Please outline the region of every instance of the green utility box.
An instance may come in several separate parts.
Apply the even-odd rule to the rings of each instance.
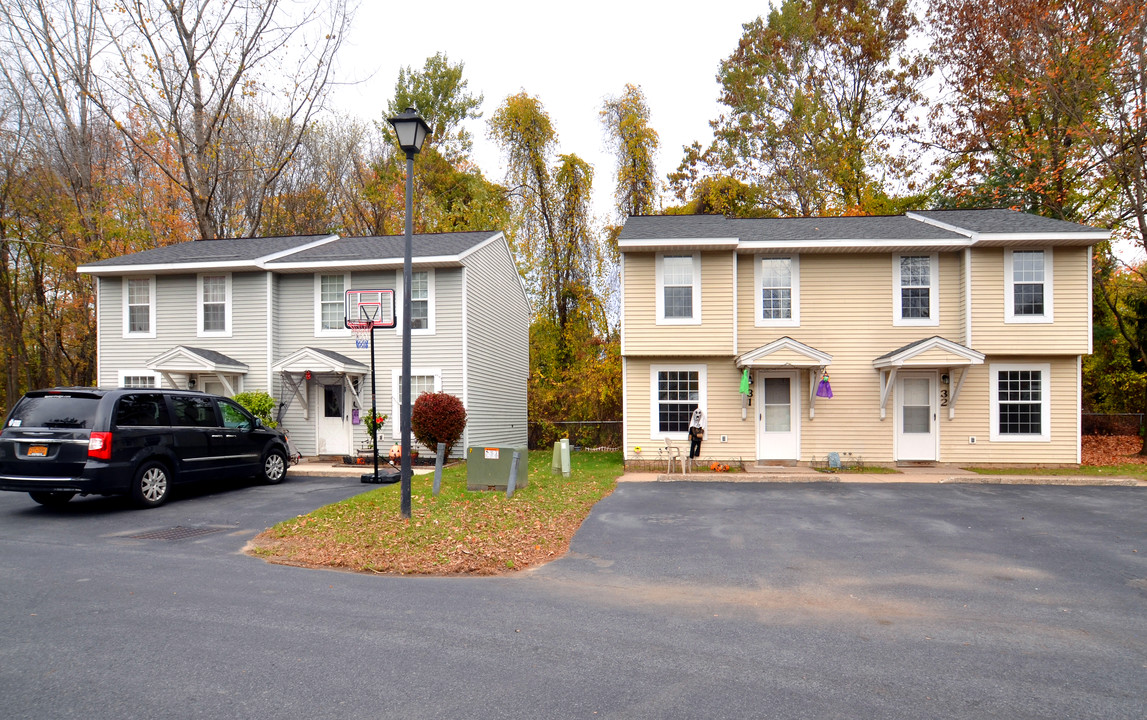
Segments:
[[[497,447],[469,447],[467,454],[467,489],[472,491],[479,490],[507,490],[514,451],[518,452],[520,456],[518,463],[515,485],[518,490],[526,487],[528,479],[528,449],[524,447],[517,448]]]

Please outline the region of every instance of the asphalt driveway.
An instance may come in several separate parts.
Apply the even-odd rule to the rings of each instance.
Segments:
[[[17,718],[461,718],[670,717],[791,718],[1141,718],[1147,715],[1147,493],[1140,488],[821,484],[626,483],[597,506],[576,537],[569,555],[536,571],[499,578],[414,578],[367,576],[269,565],[240,553],[247,539],[271,523],[364,490],[354,479],[313,478],[271,487],[211,488],[156,510],[136,511],[116,499],[81,499],[58,511],[41,508],[19,494],[0,494],[0,690],[4,717]]]

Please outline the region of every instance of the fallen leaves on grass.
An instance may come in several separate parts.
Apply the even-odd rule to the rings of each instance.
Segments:
[[[1147,456],[1142,456],[1138,454],[1143,445],[1143,440],[1138,436],[1114,436],[1086,435],[1082,438],[1082,465],[1099,466],[1129,464],[1147,464]]]

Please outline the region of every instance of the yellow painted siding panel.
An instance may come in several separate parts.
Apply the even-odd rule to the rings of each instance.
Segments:
[[[973,320],[972,335],[972,348],[985,353],[1014,353],[1018,350],[1034,354],[1087,354],[1090,312],[1088,248],[1054,248],[1052,259],[1053,323],[1005,323],[1005,254],[1003,249],[973,250],[972,269]]]
[[[915,366],[920,367],[935,367],[957,365],[962,365],[967,361],[962,357],[946,351],[940,348],[934,348],[930,350],[915,356],[905,362],[905,367]]]
[[[694,325],[658,325],[656,311],[656,269],[654,253],[625,253],[625,280],[623,290],[625,342],[626,355],[643,355],[710,356],[716,353],[733,353],[733,252],[701,252],[701,323]]]
[[[1073,464],[1077,462],[1079,435],[1077,415],[1079,402],[1077,361],[1075,357],[1057,358],[1027,356],[988,358],[984,365],[973,367],[957,402],[954,419],[948,421],[948,412],[944,411],[941,418],[941,460],[953,463],[1028,463]],[[991,441],[991,409],[990,366],[998,363],[1051,363],[1051,437],[1050,442],[1029,442]],[[975,445],[969,442],[970,437],[976,437]]]

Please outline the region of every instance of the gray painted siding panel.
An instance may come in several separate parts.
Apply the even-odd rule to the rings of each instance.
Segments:
[[[436,268],[435,273],[435,335],[416,335],[412,337],[412,367],[441,370],[442,391],[462,396],[462,373],[461,268]],[[318,337],[315,333],[314,274],[280,275],[277,295],[276,358],[281,359],[305,347],[328,348],[370,367],[370,350],[356,348],[352,337]],[[391,387],[392,370],[401,367],[401,336],[394,330],[375,330],[375,347],[378,408],[389,416],[380,434],[380,445],[385,448],[392,444],[399,419],[393,411]],[[284,426],[304,455],[313,455],[316,447],[317,413],[315,404],[309,417],[304,417],[301,406],[295,401],[284,417]],[[352,273],[351,286],[357,288],[396,288],[397,271]],[[367,437],[365,423],[353,426],[352,447],[358,447]],[[363,377],[360,391],[365,408],[370,406],[370,373]],[[312,382],[308,392],[314,404],[321,396],[318,390],[319,382]],[[279,386],[277,399],[285,398],[286,392]],[[458,448],[453,455],[461,457],[463,449]]]
[[[527,409],[527,383],[529,371],[529,308],[521,289],[516,266],[504,241],[495,241],[467,257],[468,287],[467,319],[469,384],[467,446],[522,446],[528,442]]]

